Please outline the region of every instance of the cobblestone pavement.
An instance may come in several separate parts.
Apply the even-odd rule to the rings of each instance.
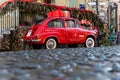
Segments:
[[[40,49],[42,50],[26,50],[10,52],[0,52],[0,80],[120,80],[120,46],[111,46],[113,47],[86,48],[74,48],[64,49],[46,50]]]

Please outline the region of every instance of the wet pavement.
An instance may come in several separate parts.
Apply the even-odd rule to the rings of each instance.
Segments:
[[[51,50],[47,50],[43,49],[39,50],[28,50],[16,51],[4,52],[0,52],[0,80],[120,80],[120,46],[113,46],[111,47],[105,47],[87,48],[67,48]]]

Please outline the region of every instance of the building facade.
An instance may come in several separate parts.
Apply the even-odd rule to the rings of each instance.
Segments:
[[[90,6],[95,13],[97,13],[96,11],[98,7],[98,16],[104,21],[104,22],[108,24],[108,28],[110,33],[115,33],[120,31],[120,8],[119,10],[120,4],[120,0],[98,0],[98,4],[96,8],[96,5],[95,6],[94,3],[93,3],[94,4],[92,6]],[[91,2],[94,2],[97,3],[96,2],[96,0],[87,0],[87,3]]]
[[[42,2],[46,3],[53,4],[60,6],[73,7],[81,8],[80,7],[80,6],[85,7],[86,5],[86,0],[37,0],[37,2],[41,2],[42,4]]]
[[[97,4],[96,1],[97,0],[87,0],[88,5],[89,7],[88,8],[93,10],[94,13],[98,14],[99,17],[103,20],[105,21],[103,22],[107,22],[107,12],[108,4],[108,0],[98,0],[98,5],[95,4]]]
[[[120,32],[120,0],[109,0],[111,8],[112,12],[113,10],[112,14],[114,14],[110,16],[113,17],[114,17],[115,12],[117,12],[116,15],[118,15],[114,18],[117,19],[117,24],[116,22],[117,28],[117,32]]]

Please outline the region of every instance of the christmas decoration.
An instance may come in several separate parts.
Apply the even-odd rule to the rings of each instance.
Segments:
[[[59,6],[47,4],[37,3],[38,2],[25,1],[15,0],[17,1],[7,2],[5,5],[7,6],[2,6],[2,8],[0,8],[0,16],[8,12],[9,11],[16,10],[14,9],[19,8],[19,15],[20,13],[19,18],[20,16],[19,20],[20,25],[30,24],[27,22],[23,20],[24,16],[28,17],[32,17],[29,19],[32,19],[36,14],[43,17],[43,18],[47,18],[48,17],[48,13],[55,10],[59,10],[57,9],[64,11],[68,11],[70,12],[70,16],[74,18],[76,18],[80,21],[85,20],[90,23],[90,24],[86,26],[89,26],[91,23],[92,25],[97,27],[98,30],[99,28],[100,35],[103,34],[102,37],[101,38],[100,44],[104,45],[104,44],[108,46],[110,44],[106,44],[107,40],[108,42],[107,36],[108,38],[108,32],[103,29],[105,29],[104,26],[104,22],[95,14],[91,11],[89,10],[84,10],[77,8],[71,8],[63,6]],[[11,35],[4,35],[3,40],[4,40],[2,44],[3,45],[2,48],[4,50],[18,50],[23,49],[23,45],[22,40],[21,42],[22,37],[27,29],[24,27],[22,28],[18,28],[10,34],[13,34]],[[106,33],[104,34],[102,33]]]

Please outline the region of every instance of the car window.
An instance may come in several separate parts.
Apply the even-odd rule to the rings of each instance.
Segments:
[[[74,20],[65,20],[66,29],[67,28],[74,28],[75,26]]]
[[[63,26],[62,20],[60,19],[55,19],[57,20],[53,20],[48,23],[48,27],[50,28],[54,27],[55,28],[62,28]]]
[[[76,20],[76,28],[80,28],[80,26]]]

